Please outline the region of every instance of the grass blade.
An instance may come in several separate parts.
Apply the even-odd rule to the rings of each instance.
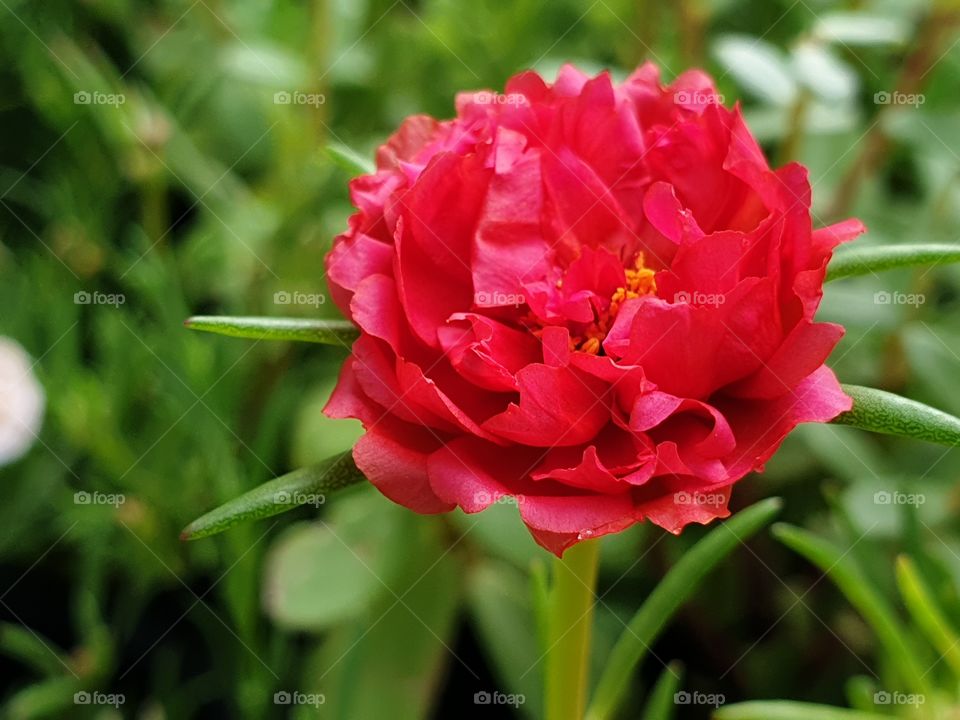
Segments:
[[[246,520],[272,516],[305,504],[323,504],[328,493],[359,482],[365,479],[354,463],[351,452],[346,452],[313,466],[302,468],[261,485],[213,510],[194,521],[183,530],[180,536],[182,540],[195,540],[220,533]]]
[[[913,562],[907,556],[901,556],[897,562],[896,570],[898,586],[905,603],[918,627],[948,663],[956,678],[960,680],[960,639],[941,610]]]
[[[782,503],[775,497],[751,506],[713,529],[681,558],[673,568],[667,573],[631,620],[626,631],[619,638],[611,653],[598,683],[594,697],[587,714],[588,720],[607,720],[612,717],[623,700],[633,672],[668,621],[686,599],[690,597],[708,573],[714,567],[740,544],[772,521],[781,509]]]
[[[897,268],[960,262],[960,244],[911,244],[899,245],[866,247],[836,252],[827,269],[826,282],[846,277],[859,276]]]
[[[650,693],[643,715],[641,720],[671,720],[676,709],[675,696],[679,688],[683,674],[683,667],[681,663],[673,660],[663,671]]]
[[[248,339],[310,342],[334,345],[350,345],[358,336],[358,329],[348,320],[327,320],[261,317],[211,316],[194,316],[184,321],[184,325],[189,329]]]
[[[857,567],[847,553],[841,550],[828,541],[800,528],[783,524],[773,526],[772,532],[779,541],[802,556],[822,570],[836,585],[873,630],[905,686],[920,694],[928,694],[928,688],[920,662],[908,640],[892,608]]]

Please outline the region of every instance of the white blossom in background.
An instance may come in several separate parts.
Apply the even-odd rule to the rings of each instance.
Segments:
[[[45,396],[43,389],[34,375],[30,357],[18,343],[6,337],[0,337],[0,465],[5,465],[21,457],[33,443],[42,423]]]

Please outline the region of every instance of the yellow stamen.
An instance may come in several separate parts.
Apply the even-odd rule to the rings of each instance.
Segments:
[[[625,269],[625,286],[616,289],[611,298],[610,305],[607,312],[587,328],[584,338],[578,337],[571,338],[571,349],[595,355],[599,353],[602,344],[624,302],[644,296],[654,294],[656,290],[655,272],[645,266],[643,252],[637,255],[633,268]]]

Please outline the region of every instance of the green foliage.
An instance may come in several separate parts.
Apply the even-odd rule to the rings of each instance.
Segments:
[[[740,100],[748,121],[775,162],[798,159],[810,168],[817,227],[856,214],[871,230],[835,261],[820,317],[846,325],[847,335],[830,362],[846,382],[878,387],[960,415],[960,273],[951,265],[960,217],[960,55],[948,12],[951,4],[924,0],[798,3],[776,0],[554,1],[354,0],[260,3],[117,0],[0,3],[1,111],[5,141],[0,149],[0,331],[28,349],[48,398],[44,425],[30,454],[0,471],[0,656],[0,717],[448,718],[472,712],[477,691],[521,694],[526,702],[496,711],[541,718],[545,577],[542,552],[519,525],[515,507],[499,506],[480,515],[424,518],[398,511],[368,488],[344,491],[335,503],[292,509],[280,520],[240,523],[218,537],[181,544],[183,525],[277,478],[347,450],[357,438],[357,423],[329,421],[321,412],[347,350],[339,344],[257,342],[274,330],[229,328],[251,342],[187,332],[181,323],[188,316],[291,317],[298,340],[320,328],[348,332],[325,288],[323,256],[351,213],[346,180],[371,164],[375,149],[408,113],[451,116],[456,91],[502,87],[508,75],[531,66],[549,75],[565,60],[622,77],[645,58],[658,62],[668,80],[694,64],[713,72],[728,103]],[[960,543],[955,522],[960,455],[934,446],[825,425],[799,430],[760,478],[746,479],[733,494],[737,509],[773,492],[785,496],[788,519],[855,556],[859,571],[914,645],[937,657],[960,612]],[[730,700],[783,697],[839,706],[866,662],[885,678],[902,663],[831,585],[806,582],[810,569],[785,548],[761,538],[719,564],[707,593],[681,589],[643,629],[656,655],[685,661],[684,688],[720,686]],[[698,537],[638,529],[604,541],[594,633],[600,663],[643,600]],[[625,695],[624,716],[685,714],[665,701],[675,680],[668,673],[647,698]],[[722,708],[720,717],[774,717],[827,711],[784,703]],[[957,681],[949,657],[927,675],[932,697],[953,699]],[[654,687],[661,668],[629,661],[616,685]],[[848,703],[867,716],[905,708],[876,708],[872,676]],[[120,709],[74,703],[75,692],[124,693]],[[275,692],[324,694],[322,707],[276,705]],[[877,492],[927,498],[919,507],[877,503]],[[891,567],[905,551],[915,567],[902,572],[903,608]],[[924,95],[913,104],[875,101],[898,90]],[[911,254],[897,246],[916,237],[939,249]],[[834,484],[834,502],[815,492],[827,479]],[[113,502],[76,502],[81,492]],[[663,624],[685,593],[685,609]],[[277,302],[300,292],[306,304]]]

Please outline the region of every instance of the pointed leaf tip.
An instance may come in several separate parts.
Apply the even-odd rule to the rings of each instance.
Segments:
[[[351,451],[332,457],[315,465],[297,470],[265,483],[207,513],[191,523],[180,534],[180,540],[185,541],[200,539],[220,533],[246,520],[272,516],[305,504],[322,505],[330,493],[362,481],[364,477],[354,463]]]
[[[376,169],[373,163],[345,145],[335,143],[331,143],[324,148],[324,152],[327,158],[343,170],[352,176],[366,175],[374,173]]]

